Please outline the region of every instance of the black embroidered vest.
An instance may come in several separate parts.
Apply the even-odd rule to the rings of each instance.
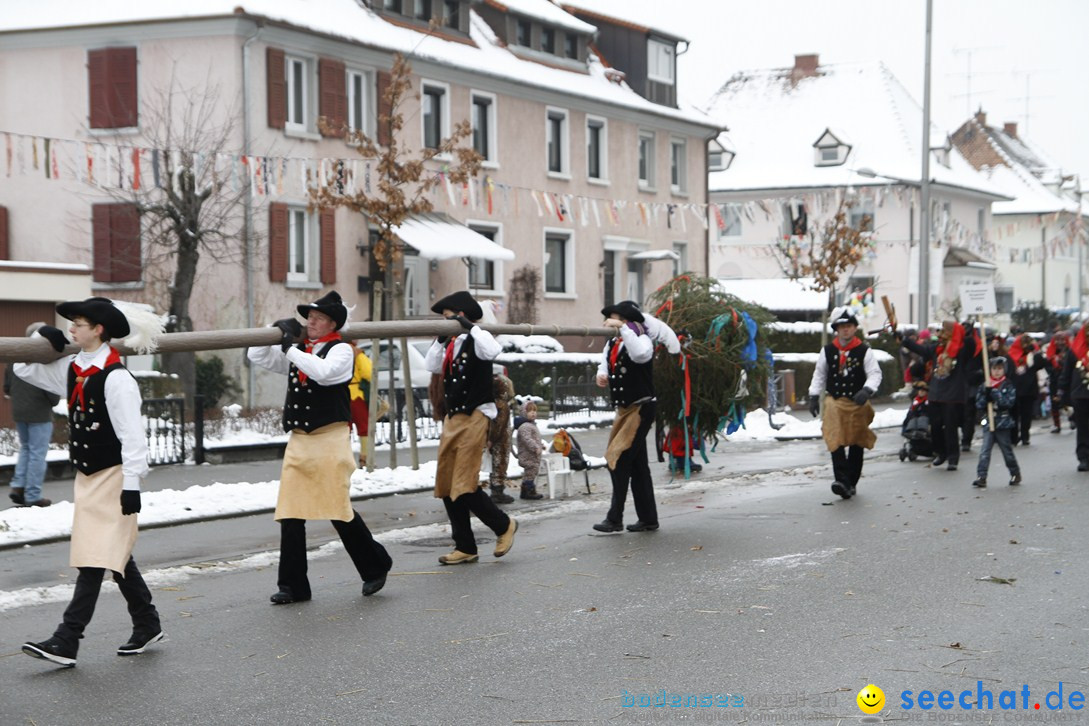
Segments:
[[[470,414],[478,407],[487,403],[494,403],[492,362],[479,359],[475,352],[475,341],[470,333],[463,341],[459,352],[453,357],[451,365],[447,367],[444,360],[443,376],[444,394],[449,417],[458,414]]]
[[[614,366],[608,366],[614,347],[622,343],[622,338],[616,337],[610,343],[605,354],[609,371],[608,375],[610,392],[614,407],[627,406],[642,399],[654,397],[653,372],[653,358],[645,363],[635,363],[628,354],[626,346],[621,348]]]
[[[283,414],[283,427],[286,433],[297,428],[308,433],[332,423],[350,421],[350,405],[349,380],[328,386],[318,384],[310,377],[304,383],[300,378],[300,370],[292,363],[289,369],[288,385]],[[313,354],[324,359],[336,344],[350,345],[345,340],[330,341]],[[305,350],[305,344],[298,344],[298,349]]]
[[[852,397],[864,387],[867,376],[863,365],[865,356],[869,349],[868,345],[863,343],[848,351],[844,367],[840,370],[839,361],[839,351],[834,344],[827,344],[824,349],[827,365],[826,391],[835,398]]]
[[[116,435],[106,408],[105,383],[107,376],[113,371],[124,366],[120,363],[116,363],[86,378],[83,384],[83,394],[84,408],[79,408],[78,402],[69,409],[69,452],[71,461],[78,471],[89,475],[122,463],[121,443]],[[74,366],[69,365],[67,386],[68,400],[71,401],[76,382]]]

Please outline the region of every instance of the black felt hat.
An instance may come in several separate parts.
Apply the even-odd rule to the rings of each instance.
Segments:
[[[441,315],[444,309],[448,309],[462,314],[471,321],[479,321],[483,316],[483,310],[479,304],[468,291],[457,291],[439,300],[432,305],[431,311]]]
[[[112,339],[119,339],[127,337],[130,333],[130,325],[124,313],[114,305],[110,299],[102,297],[92,297],[82,301],[70,301],[59,304],[56,309],[58,314],[67,319],[73,320],[77,317],[82,317],[94,324],[102,325],[107,336]]]
[[[334,290],[312,303],[297,305],[297,312],[302,318],[307,318],[310,311],[316,310],[330,317],[336,323],[336,329],[340,329],[346,321],[348,312],[339,294]]]
[[[602,315],[606,318],[615,313],[627,321],[640,323],[644,322],[644,317],[640,311],[637,303],[629,300],[625,300],[605,307],[601,310]]]

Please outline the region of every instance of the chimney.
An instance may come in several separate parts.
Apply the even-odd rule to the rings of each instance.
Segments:
[[[819,54],[795,54],[795,64],[793,69],[792,76],[796,78],[815,76],[819,65]]]
[[[1003,130],[1006,135],[1016,139],[1018,138],[1017,131],[1017,122],[1005,122],[1004,125]]]
[[[981,126],[986,127],[986,113],[980,108],[975,115],[975,119]]]

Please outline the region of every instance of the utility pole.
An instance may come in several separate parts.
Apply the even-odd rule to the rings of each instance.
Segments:
[[[920,211],[919,292],[919,308],[918,324],[921,329],[929,325],[930,273],[929,253],[930,239],[930,182],[929,178],[930,146],[931,45],[933,0],[927,0],[926,7],[922,138],[921,150],[922,154],[920,185],[921,207]]]

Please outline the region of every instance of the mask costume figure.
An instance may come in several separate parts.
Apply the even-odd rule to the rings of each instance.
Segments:
[[[271,596],[272,604],[287,604],[311,599],[311,589],[307,574],[305,521],[330,519],[363,582],[362,595],[371,596],[383,588],[393,561],[383,546],[374,539],[361,516],[352,509],[349,493],[351,476],[356,467],[350,440],[350,385],[355,363],[354,349],[338,332],[346,321],[348,312],[337,292],[332,291],[315,302],[297,307],[297,313],[308,321],[305,328],[293,317],[275,322],[282,334],[281,344],[247,350],[250,362],[289,378],[283,416],[283,427],[290,435],[284,457],[275,517],[281,526],[281,550],[278,575],[278,591]],[[300,337],[306,337],[302,343],[293,342]]]

